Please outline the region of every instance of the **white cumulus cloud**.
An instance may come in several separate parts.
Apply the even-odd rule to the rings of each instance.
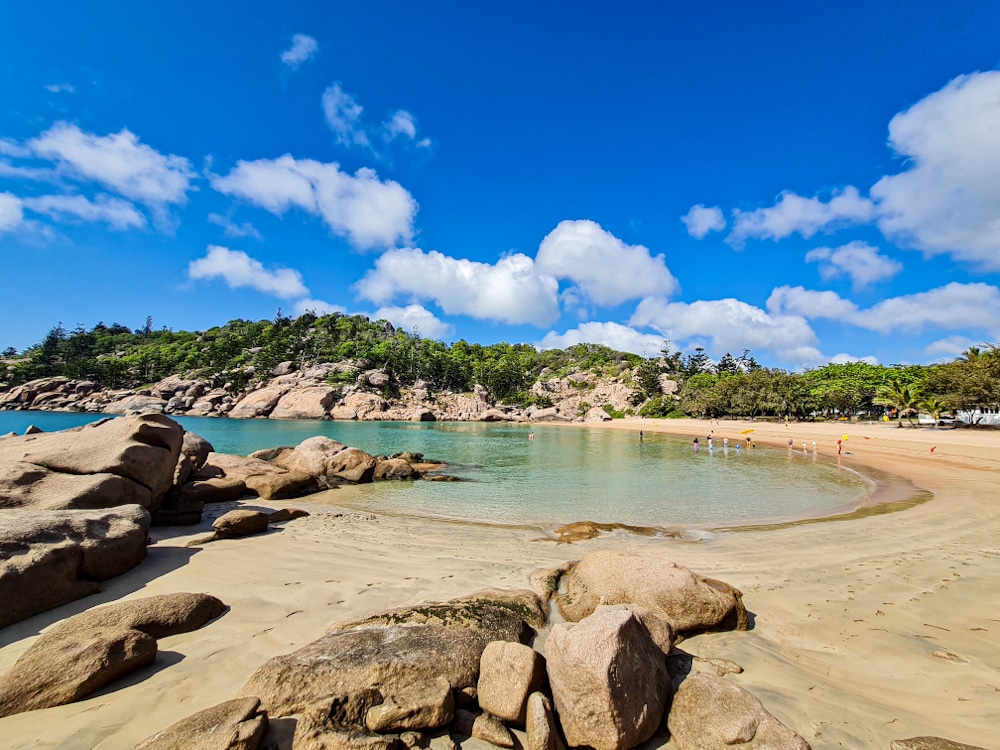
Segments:
[[[1000,334],[1000,289],[984,283],[954,283],[923,292],[886,299],[856,315],[854,322],[858,325],[879,332],[903,331],[917,334],[926,328],[956,329],[975,328]]]
[[[793,315],[811,319],[838,319],[851,321],[858,311],[857,306],[852,302],[841,297],[833,291],[822,291],[808,290],[801,286],[782,286],[774,289],[766,302],[767,310],[774,315]]]
[[[889,143],[900,154],[906,157],[908,168],[899,174],[883,177],[871,189],[871,194],[878,202],[880,215],[878,226],[887,237],[932,254],[948,254],[990,270],[1000,270],[1000,151],[1000,70],[960,76],[890,120]]]
[[[312,58],[318,50],[318,44],[315,38],[305,34],[295,34],[292,38],[292,42],[291,46],[280,54],[280,58],[283,63],[293,69],[297,69],[302,63]]]
[[[584,323],[561,334],[554,331],[549,332],[535,346],[540,349],[565,349],[571,346],[582,343],[602,344],[617,350],[630,352],[648,357],[657,356],[664,344],[664,338],[658,335],[642,333],[631,327],[613,322],[592,322]]]
[[[539,273],[532,258],[522,254],[504,256],[495,265],[450,257],[436,251],[425,252],[416,248],[389,250],[377,259],[375,266],[355,286],[360,296],[381,305],[400,295],[415,300],[433,300],[445,313],[467,315],[473,318],[495,320],[515,324],[530,323],[541,326],[550,324],[558,318],[558,283],[555,278]]]
[[[950,359],[956,357],[971,347],[977,346],[981,346],[980,342],[961,335],[953,335],[935,341],[925,347],[925,352],[929,354]]]
[[[808,252],[805,257],[806,262],[818,262],[820,275],[825,281],[845,275],[850,278],[855,289],[862,289],[878,281],[891,278],[902,270],[902,264],[880,253],[878,248],[861,241],[855,241],[836,248],[825,247],[817,248]]]
[[[737,209],[733,211],[733,228],[725,241],[739,248],[748,238],[781,240],[796,232],[807,239],[820,231],[838,226],[870,223],[875,215],[875,208],[870,199],[861,196],[856,187],[848,186],[840,193],[835,195],[825,202],[818,197],[806,198],[789,191],[782,192],[774,206],[745,212]]]
[[[13,229],[23,222],[23,205],[21,199],[9,192],[4,192],[0,194],[0,232],[8,231]]]
[[[144,204],[161,213],[168,204],[183,204],[187,199],[186,194],[195,175],[188,160],[179,156],[162,153],[139,141],[138,137],[126,129],[106,136],[100,136],[84,132],[74,125],[64,122],[58,122],[27,144],[36,156],[58,162],[60,169],[77,178],[94,181],[127,198]]]
[[[241,161],[226,176],[212,176],[211,186],[222,193],[239,197],[279,215],[293,207],[321,217],[333,233],[346,238],[359,249],[382,248],[408,241],[413,235],[413,221],[417,208],[416,200],[398,183],[390,180],[380,181],[373,169],[361,168],[353,175],[340,171],[338,163],[324,163],[309,159],[297,160],[287,154],[276,159]]]
[[[57,220],[75,219],[87,222],[105,222],[113,229],[120,230],[145,226],[147,220],[130,202],[104,194],[99,194],[92,200],[80,195],[48,195],[23,199],[23,206],[34,212],[46,215]]]
[[[701,239],[711,232],[724,230],[727,224],[722,211],[719,207],[707,207],[702,204],[698,204],[691,207],[688,213],[680,218],[686,227],[689,234],[697,239]]]
[[[241,251],[231,250],[222,246],[208,245],[206,256],[192,261],[189,265],[188,274],[191,279],[200,280],[223,279],[230,288],[250,288],[279,297],[288,299],[308,296],[309,292],[303,283],[301,275],[297,270],[286,268],[271,270],[267,269],[259,262]]]
[[[677,282],[666,266],[663,255],[652,256],[646,246],[629,246],[591,220],[561,221],[541,242],[535,261],[538,273],[572,281],[584,297],[601,306],[615,306],[627,300],[654,295],[669,295],[677,289]]]
[[[954,282],[928,291],[888,298],[865,310],[831,291],[813,291],[798,287],[785,286],[774,289],[767,302],[768,311],[776,315],[796,315],[812,319],[829,318],[885,334],[897,331],[917,334],[928,328],[959,330],[972,328],[1000,334],[1000,289],[984,283],[962,283]]]
[[[346,309],[344,307],[321,300],[309,298],[303,298],[295,302],[294,309],[296,315],[301,315],[307,312],[313,313],[319,316],[328,315],[334,313],[345,313]]]
[[[439,319],[430,311],[418,304],[412,304],[404,307],[396,306],[388,306],[380,307],[371,317],[375,320],[387,320],[395,326],[408,332],[418,332],[421,337],[432,339],[441,339],[452,334],[454,328],[449,324]]]
[[[825,363],[826,359],[815,347],[817,337],[805,319],[798,315],[772,314],[738,299],[701,300],[689,303],[668,301],[661,298],[646,298],[641,301],[629,322],[631,326],[653,328],[672,341],[679,342],[691,339],[708,339],[708,350],[717,356],[725,352],[739,352],[745,347],[755,351],[766,350],[774,352],[780,360],[799,366],[805,366]]]

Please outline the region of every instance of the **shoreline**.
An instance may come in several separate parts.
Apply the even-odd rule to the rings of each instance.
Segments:
[[[199,631],[163,639],[157,663],[77,703],[0,719],[6,747],[127,748],[192,712],[232,698],[260,663],[319,638],[330,624],[389,608],[460,596],[485,587],[524,588],[534,568],[554,566],[600,549],[628,549],[664,557],[740,588],[755,620],[751,631],[695,636],[680,647],[697,656],[732,659],[746,670],[729,678],[750,690],[783,722],[804,736],[814,748],[887,747],[892,739],[933,734],[990,748],[1000,716],[1000,618],[995,609],[995,581],[1000,580],[1000,513],[996,487],[1000,471],[1000,433],[897,429],[880,426],[814,424],[789,427],[795,441],[816,439],[819,453],[836,459],[836,439],[848,431],[845,466],[867,466],[907,478],[934,498],[904,511],[839,521],[717,534],[708,544],[678,544],[616,531],[570,545],[540,543],[532,530],[450,524],[426,519],[380,515],[298,501],[279,503],[240,502],[241,507],[303,507],[314,514],[262,535],[186,548],[185,543],[205,533],[213,517],[238,504],[215,506],[200,527],[155,530],[149,557],[138,568],[105,584],[103,592],[0,630],[0,670],[6,670],[46,627],[63,618],[109,601],[180,591],[203,591],[220,597],[231,609]],[[698,420],[618,420],[585,428],[659,431],[692,436],[710,428],[737,436],[741,423],[714,425]],[[755,423],[755,441],[780,446],[788,441],[784,426]],[[289,748],[278,721],[271,740]]]

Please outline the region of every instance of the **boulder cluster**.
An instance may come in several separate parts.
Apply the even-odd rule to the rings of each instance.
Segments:
[[[427,747],[432,738],[446,736],[453,745],[470,736],[502,748],[626,750],[655,737],[670,737],[681,750],[733,747],[762,750],[802,750],[810,746],[771,715],[755,697],[719,674],[691,671],[692,660],[674,647],[684,634],[748,626],[739,590],[656,557],[603,551],[553,570],[539,570],[531,578],[535,590],[485,590],[459,599],[385,611],[333,626],[323,637],[291,653],[270,659],[253,674],[233,700],[194,715],[154,735],[139,748],[182,747],[177,737],[191,737],[192,728],[225,725],[240,741],[211,747],[257,749],[261,742],[245,723],[281,717],[295,717],[294,750],[397,750]],[[566,622],[548,624],[549,605],[553,598]],[[539,630],[545,630],[544,653],[530,644],[539,642]]]
[[[283,362],[273,369],[269,378],[255,380],[239,389],[230,384],[214,388],[209,382],[172,375],[144,389],[105,389],[91,381],[78,381],[59,376],[35,380],[13,387],[0,384],[0,410],[21,410],[25,409],[120,414],[143,412],[193,416],[224,416],[240,418],[431,421],[605,421],[611,418],[603,406],[622,412],[633,407],[637,392],[632,374],[603,378],[589,372],[577,372],[561,378],[545,372],[529,389],[537,405],[523,408],[493,403],[484,388],[478,385],[470,394],[436,390],[428,383],[419,379],[410,386],[395,388],[388,373],[377,369],[360,369],[353,363],[325,363],[298,370],[292,362]],[[677,382],[665,379],[659,386],[662,393],[674,396],[679,389]],[[331,385],[330,380],[357,371],[355,382]]]
[[[137,566],[146,556],[150,525],[169,526],[199,524],[206,503],[229,502],[249,495],[274,501],[300,496],[348,483],[415,479],[441,468],[417,452],[378,457],[318,435],[297,446],[258,452],[250,457],[216,453],[208,442],[161,414],[143,414],[105,420],[52,434],[30,429],[28,435],[0,437],[0,603],[0,627],[100,591],[100,583]],[[286,509],[270,516],[260,511],[240,510],[216,520],[215,536],[223,538],[265,531],[270,523],[290,520],[296,514]],[[430,478],[449,478],[432,472]]]

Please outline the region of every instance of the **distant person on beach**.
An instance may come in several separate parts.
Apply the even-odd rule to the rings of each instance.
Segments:
[[[842,452],[842,439],[838,439],[837,444],[838,450],[838,454],[839,456]]]
[[[749,448],[753,439],[748,435],[746,438],[746,442],[748,446]]]
[[[789,450],[791,450],[793,446],[793,440],[794,439],[790,438],[788,440],[788,446]]]
[[[639,435],[639,440],[642,441],[644,437],[643,431],[640,430]]]
[[[723,444],[724,448],[728,448],[729,446],[729,441],[728,437],[725,437],[723,440]]]
[[[696,436],[693,441],[693,448],[696,453],[699,451],[699,440]],[[711,445],[711,439],[709,439],[709,445]]]
[[[534,439],[534,435],[533,431],[531,432],[529,432],[528,437],[529,440],[533,440]]]

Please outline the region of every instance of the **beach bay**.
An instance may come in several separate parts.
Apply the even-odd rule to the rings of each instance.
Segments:
[[[163,639],[156,664],[78,703],[0,719],[5,747],[129,748],[153,732],[201,708],[231,698],[261,662],[317,639],[331,623],[386,608],[459,596],[487,586],[524,588],[529,572],[606,548],[652,552],[739,587],[754,618],[750,632],[697,636],[680,645],[691,654],[732,659],[746,669],[731,678],[760,697],[768,709],[817,748],[886,747],[892,739],[930,733],[989,747],[1000,719],[1000,689],[994,585],[1000,574],[996,482],[1000,434],[985,431],[896,429],[882,425],[718,423],[696,420],[619,420],[603,425],[551,429],[662,432],[692,438],[709,430],[734,437],[747,428],[758,445],[786,451],[789,436],[796,451],[816,440],[819,454],[836,463],[836,441],[848,433],[842,464],[900,474],[934,495],[930,501],[901,512],[776,529],[718,533],[703,542],[680,542],[615,532],[568,546],[540,540],[538,531],[343,510],[332,497],[323,503],[290,501],[314,514],[267,535],[185,549],[225,507],[214,508],[200,527],[155,530],[149,558],[136,569],[106,584],[102,593],[18,623],[0,632],[0,669],[7,669],[49,624],[101,603],[177,591],[203,591],[220,597],[231,610],[203,630]],[[272,733],[283,748],[289,727],[278,720]],[[332,493],[348,499],[346,488]]]

